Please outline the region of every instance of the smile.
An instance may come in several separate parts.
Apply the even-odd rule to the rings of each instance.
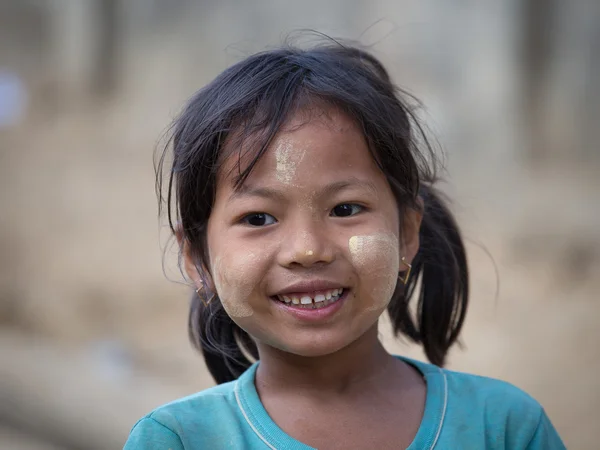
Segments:
[[[285,295],[277,295],[276,299],[283,303],[287,304],[291,306],[303,309],[320,309],[332,304],[339,300],[344,295],[344,288],[339,288],[335,289],[330,289],[323,291],[318,291],[310,293],[297,293]]]

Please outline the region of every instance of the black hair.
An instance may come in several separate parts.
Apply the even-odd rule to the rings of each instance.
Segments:
[[[420,248],[414,260],[411,274],[406,285],[398,284],[388,307],[394,332],[423,345],[427,357],[434,365],[443,366],[448,349],[456,342],[464,321],[468,302],[468,268],[463,242],[456,222],[433,186],[436,179],[435,160],[431,146],[414,113],[414,98],[394,85],[382,64],[368,52],[336,42],[305,49],[288,46],[252,55],[227,69],[192,97],[173,124],[171,138],[157,164],[157,189],[161,211],[166,207],[171,230],[180,237],[180,246],[187,249],[201,274],[210,271],[206,231],[215,195],[216,177],[223,159],[224,142],[234,138],[252,138],[254,153],[245,167],[238,166],[237,187],[241,186],[278,132],[299,109],[310,103],[333,106],[352,118],[364,135],[374,159],[388,180],[402,215],[406,208],[423,208],[423,219],[420,231]],[[218,384],[234,380],[259,357],[255,341],[226,314],[215,292],[211,292],[205,282],[205,288],[192,297],[189,318],[190,341],[202,352],[209,370]],[[411,314],[409,300],[416,296],[416,311]],[[172,163],[167,168],[166,159],[172,156]]]

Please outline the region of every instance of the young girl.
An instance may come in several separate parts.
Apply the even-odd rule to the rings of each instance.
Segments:
[[[503,382],[442,369],[447,352],[456,341],[465,318],[468,298],[468,272],[464,247],[456,223],[432,186],[435,179],[427,143],[412,113],[380,62],[365,51],[335,44],[306,50],[287,48],[256,54],[229,68],[193,97],[173,127],[171,167],[167,168],[165,154],[159,163],[158,188],[162,192],[162,170],[168,169],[166,206],[171,227],[179,242],[186,271],[196,290],[189,317],[190,338],[202,353],[218,386],[158,408],[135,424],[124,449],[142,449],[560,449],[565,448],[540,404],[519,389]],[[430,364],[388,354],[378,338],[378,318],[387,309],[396,332],[422,344]],[[418,143],[424,144],[428,154],[419,153]]]

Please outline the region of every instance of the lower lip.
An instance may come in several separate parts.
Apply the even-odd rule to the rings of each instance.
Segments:
[[[342,296],[336,301],[324,307],[315,309],[309,308],[299,308],[272,298],[272,300],[276,305],[276,306],[285,312],[295,316],[297,319],[311,322],[322,321],[333,316],[342,306],[349,294],[349,289],[344,289]]]

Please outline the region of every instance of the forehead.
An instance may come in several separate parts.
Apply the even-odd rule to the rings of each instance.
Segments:
[[[365,138],[355,121],[339,110],[332,107],[320,107],[300,110],[281,128],[264,153],[253,168],[246,182],[253,183],[259,181],[301,184],[311,181],[318,174],[334,171],[341,175],[351,171],[355,176],[358,171],[364,176],[374,175],[383,176],[376,164],[370,152]],[[225,158],[219,172],[219,184],[235,185],[235,180],[248,166],[256,155],[260,136],[250,136],[243,139],[238,135],[225,144]]]

